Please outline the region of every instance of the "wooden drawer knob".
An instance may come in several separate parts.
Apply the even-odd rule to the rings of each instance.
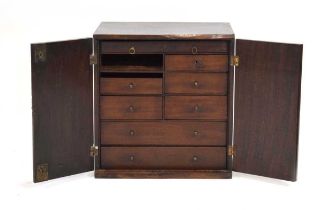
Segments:
[[[199,105],[195,105],[194,108],[194,112],[199,112],[201,109]]]
[[[133,47],[129,48],[129,54],[135,54],[135,48],[132,46]]]
[[[131,89],[134,88],[135,84],[134,86],[134,83],[130,82],[132,83],[129,83],[128,87]]]
[[[131,112],[134,112],[135,110],[134,106],[130,105],[128,109],[130,113]]]
[[[130,155],[129,159],[131,160],[129,161],[134,161],[135,157],[134,159],[134,155]]]
[[[130,136],[134,136],[135,135],[135,131],[134,130],[130,130],[129,132]]]

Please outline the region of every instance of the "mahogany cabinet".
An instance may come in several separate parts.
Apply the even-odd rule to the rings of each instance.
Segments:
[[[293,181],[296,181],[302,54],[302,45],[243,40],[236,39],[230,25],[226,23],[134,23],[102,22],[92,38],[68,41],[36,44],[31,45],[33,135],[33,181],[37,182],[93,170],[96,178],[231,178],[234,171]]]

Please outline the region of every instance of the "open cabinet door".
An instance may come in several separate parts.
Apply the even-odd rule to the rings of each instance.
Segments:
[[[265,42],[244,40],[236,40],[236,53],[240,58],[240,62],[239,67],[236,67],[235,78],[234,136],[234,145],[236,150],[233,162],[233,167],[234,171],[292,181],[296,181],[297,171],[298,137],[299,117],[301,76],[302,56],[302,45]]]
[[[93,159],[89,155],[89,150],[93,142],[93,75],[92,68],[89,64],[89,56],[92,52],[92,38],[78,40],[38,44],[31,44],[32,105],[33,121],[33,178],[34,182],[38,182],[79,173],[94,170]]]

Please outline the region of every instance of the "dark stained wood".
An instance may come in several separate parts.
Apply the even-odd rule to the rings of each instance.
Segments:
[[[100,94],[121,94],[125,95],[126,94],[162,94],[162,78],[101,78],[100,81]]]
[[[93,170],[93,159],[89,155],[89,151],[90,147],[93,143],[93,96],[92,77],[93,73],[89,64],[89,56],[92,52],[92,39],[83,39],[81,40],[36,44],[31,44],[32,96],[33,130],[33,170],[34,182],[42,181]],[[37,169],[40,164],[48,164],[48,177],[42,180],[37,178]],[[38,49],[44,49],[41,56]]]
[[[226,146],[226,132],[227,126],[225,122],[206,122],[184,121],[151,121],[149,122],[101,122],[101,141],[102,145],[118,145],[122,146],[129,145],[133,146],[150,145],[170,145],[173,146],[180,145],[211,146]]]
[[[101,164],[103,169],[183,169],[181,170],[190,169],[225,169],[226,163],[226,147],[101,147]]]
[[[162,97],[154,96],[100,96],[100,118],[103,119],[162,119]]]
[[[223,39],[229,39],[234,38],[234,34],[231,27],[229,23],[218,23],[186,22],[118,22],[102,22],[94,33],[94,38],[98,39],[119,40],[167,40],[165,39],[172,40],[174,39],[179,40],[186,40]]]
[[[237,53],[240,57],[240,65],[236,72],[235,116],[234,143],[237,149],[234,161],[234,170],[241,172],[287,180],[296,181],[298,140],[299,109],[300,101],[301,72],[302,58],[302,45],[286,44],[254,41],[242,40],[237,40]]]
[[[166,55],[165,58],[165,70],[168,71],[179,71],[210,72],[227,72],[228,70],[228,56],[226,55]]]
[[[165,119],[200,119],[227,120],[227,96],[165,96]]]
[[[172,179],[176,178],[176,179],[180,178],[185,179],[228,179],[232,178],[232,172],[227,170],[134,170],[130,170],[103,169],[95,171],[95,177],[98,178],[134,178],[141,179],[145,178],[152,179],[158,179],[163,178]]]
[[[125,41],[121,40],[123,41],[102,41],[101,44],[101,53],[104,54],[112,53],[125,54],[130,54],[130,49],[131,51],[133,47],[134,49],[134,53],[137,54],[149,54],[153,53],[155,54],[159,54],[163,53],[165,44],[165,42],[159,41]]]
[[[227,89],[228,83],[227,73],[166,73],[165,82],[165,93],[174,94],[214,94],[227,95]]]
[[[220,54],[224,54],[229,52],[228,43],[228,41],[220,41],[201,40],[197,41],[169,41],[165,42],[164,47],[164,52],[168,54],[212,54],[216,53]]]
[[[100,110],[99,112],[100,105],[100,101],[99,97],[100,97],[99,93],[100,87],[100,66],[98,65],[94,65],[94,85],[93,89],[94,93],[94,123],[93,121],[94,127],[94,144],[100,148]],[[100,63],[99,48],[99,41],[98,41],[94,39],[94,54],[97,58],[97,63]],[[99,155],[94,158],[94,164],[95,170],[100,169],[100,155]]]

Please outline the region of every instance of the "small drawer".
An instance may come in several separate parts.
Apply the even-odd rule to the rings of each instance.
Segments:
[[[227,73],[172,73],[168,72],[170,73],[166,73],[165,82],[165,92],[171,94],[214,94],[227,95]]]
[[[100,81],[100,93],[103,94],[162,94],[162,78],[101,78]]]
[[[165,58],[165,70],[168,71],[192,71],[197,72],[201,71],[208,72],[227,72],[228,70],[228,56],[226,55],[166,55]]]
[[[101,43],[101,54],[117,53],[122,54],[136,54],[155,53],[159,53],[159,54],[163,53],[164,43],[165,42],[151,41],[104,41],[102,42]]]
[[[137,145],[163,145],[174,146],[178,145],[197,146],[226,146],[226,131],[227,127],[225,122],[203,122],[181,121],[156,121],[152,122],[101,122],[101,145],[116,145],[120,146]]]
[[[103,119],[162,119],[162,97],[152,96],[100,96],[100,118]]]
[[[164,49],[165,53],[171,53],[190,54],[211,53],[228,53],[229,51],[228,42],[224,41],[168,41]]]
[[[226,147],[101,147],[101,167],[104,169],[183,169],[181,170],[190,169],[226,169]]]
[[[227,96],[165,96],[165,119],[200,119],[221,120],[227,120]]]

